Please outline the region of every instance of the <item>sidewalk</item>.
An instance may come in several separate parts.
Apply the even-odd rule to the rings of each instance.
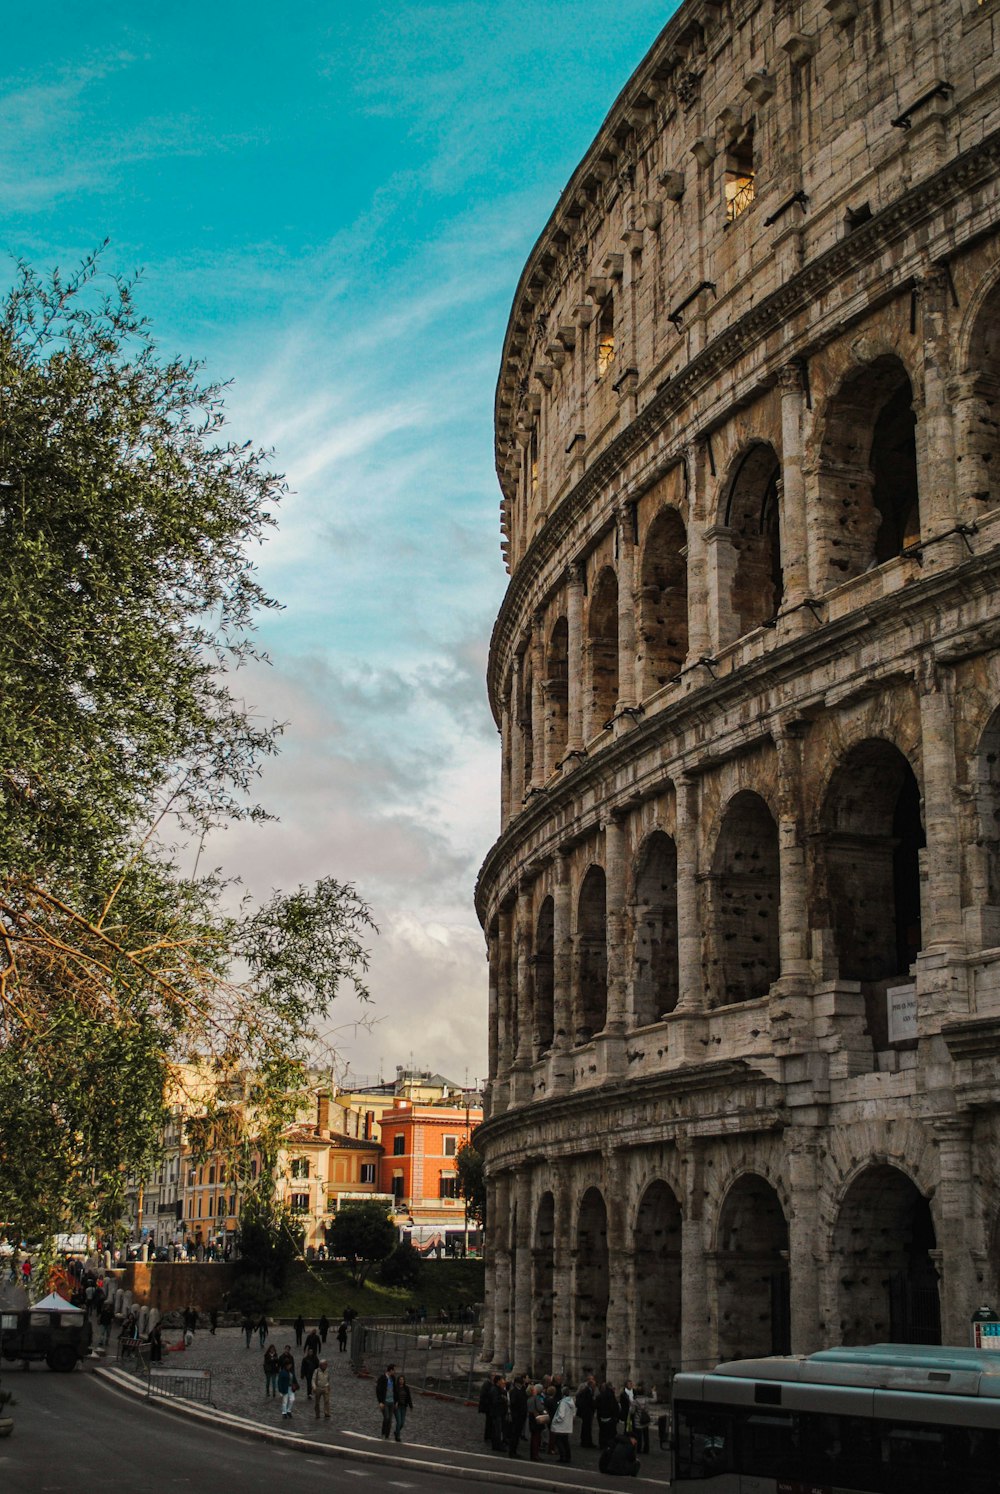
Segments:
[[[382,1440],[374,1380],[355,1377],[346,1353],[340,1355],[334,1335],[328,1339],[326,1353],[332,1384],[330,1421],[317,1420],[302,1383],[291,1422],[282,1420],[279,1400],[264,1397],[263,1353],[255,1333],[249,1351],[240,1329],[220,1328],[214,1337],[206,1330],[199,1330],[189,1351],[164,1354],[163,1368],[174,1370],[212,1370],[212,1399],[217,1410],[287,1443],[305,1442],[401,1464],[415,1462],[436,1467],[439,1472],[483,1476],[483,1480],[562,1490],[611,1489],[615,1483],[599,1473],[596,1452],[573,1445],[573,1464],[561,1468],[554,1456],[545,1455],[540,1463],[530,1463],[526,1441],[519,1461],[496,1455],[483,1442],[483,1420],[473,1407],[414,1391],[414,1408],[408,1415],[402,1444]],[[643,1464],[638,1482],[666,1486],[667,1458],[655,1446]],[[280,1326],[272,1338],[280,1353],[289,1340],[298,1366],[303,1352],[294,1348],[294,1335]],[[181,1336],[172,1331],[164,1333],[165,1347]],[[463,1455],[459,1459],[441,1458],[450,1452]],[[107,1367],[113,1371],[114,1361],[109,1356]]]

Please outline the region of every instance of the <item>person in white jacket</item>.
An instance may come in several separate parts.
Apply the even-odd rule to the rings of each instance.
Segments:
[[[555,1442],[560,1464],[567,1464],[571,1463],[570,1440],[575,1413],[575,1397],[567,1392],[562,1395],[552,1419],[550,1430]]]

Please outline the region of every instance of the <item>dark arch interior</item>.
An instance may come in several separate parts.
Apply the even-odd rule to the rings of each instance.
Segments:
[[[610,1292],[606,1205],[602,1196],[596,1189],[589,1189],[582,1200],[578,1222],[575,1278],[576,1282],[575,1307],[577,1322],[577,1340],[582,1364],[589,1366],[600,1379],[605,1374],[607,1347],[607,1320]]]
[[[545,705],[545,733],[548,764],[554,769],[565,752],[568,736],[568,623],[566,617],[559,617],[552,630],[546,655]]]
[[[592,734],[600,731],[613,718],[619,692],[618,621],[618,588],[616,575],[607,567],[597,580],[588,618],[588,640],[590,655],[590,676],[591,696],[590,727]]]
[[[576,1042],[584,1042],[604,1028],[607,1011],[607,944],[606,921],[606,880],[603,868],[595,865],[589,868],[581,888],[578,906],[577,941],[577,1015]]]
[[[717,1247],[719,1353],[723,1360],[790,1352],[789,1246],[788,1225],[774,1187],[758,1175],[749,1174],[739,1178],[728,1192],[719,1216]]]
[[[708,983],[716,1005],[740,1002],[765,995],[780,973],[779,924],[780,884],[777,826],[765,802],[757,794],[744,791],[734,797],[727,810],[714,854],[711,881],[712,918],[710,922]]]
[[[733,477],[726,504],[725,523],[730,528],[737,559],[732,592],[732,606],[741,634],[772,620],[779,610],[783,594],[783,582],[780,540],[778,490],[780,464],[773,447],[766,443],[756,443],[746,453]]]
[[[663,832],[656,832],[650,836],[643,849],[637,870],[635,891],[634,1014],[637,1026],[652,1023],[677,1006],[679,992],[677,905],[677,859],[675,842]]]
[[[638,1211],[635,1233],[636,1301],[636,1373],[647,1385],[667,1383],[671,1371],[679,1367],[681,1344],[681,1210],[675,1195],[664,1181],[656,1181],[645,1191]]]
[[[941,1343],[938,1277],[931,1254],[937,1242],[929,1204],[911,1180],[893,1166],[878,1164],[864,1170],[849,1188],[835,1228],[834,1250],[841,1263],[839,1332],[845,1346],[881,1341],[934,1344]]]
[[[554,907],[552,897],[546,897],[542,904],[537,921],[534,960],[534,988],[536,1056],[547,1052],[552,1046],[554,1031]]]
[[[660,511],[650,527],[642,554],[639,595],[639,640],[643,697],[652,694],[678,675],[683,667],[688,648],[686,533],[684,523],[676,510],[667,508]]]

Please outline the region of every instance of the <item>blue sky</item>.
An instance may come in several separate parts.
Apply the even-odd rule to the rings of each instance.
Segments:
[[[69,268],[108,236],[107,267],[144,272],[139,299],[164,350],[204,359],[209,376],[234,380],[226,403],[236,432],[272,449],[291,486],[278,532],[258,557],[263,581],[286,605],[262,630],[273,665],[247,672],[243,688],[263,713],[289,722],[281,757],[266,767],[260,792],[279,822],[230,830],[210,850],[258,894],[330,874],[356,883],[372,905],[382,933],[373,943],[372,1006],[360,1014],[346,995],[334,1007],[337,1044],[358,1075],[414,1061],[469,1080],[485,1075],[486,963],[471,899],[476,871],[498,828],[498,740],[483,686],[489,632],[504,589],[491,427],[493,394],[506,318],[523,260],[619,90],[676,7],[672,0],[542,0],[308,4],[289,10],[249,2],[238,5],[47,7],[44,39],[32,7],[6,16],[0,123],[0,242],[8,280],[14,258]]]

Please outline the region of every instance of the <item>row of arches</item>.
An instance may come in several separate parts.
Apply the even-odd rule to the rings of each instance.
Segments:
[[[612,1243],[608,1201],[598,1185],[585,1189],[570,1224],[568,1247],[571,1343],[558,1331],[555,1319],[568,1305],[557,1301],[560,1258],[554,1195],[543,1191],[534,1211],[527,1259],[513,1248],[512,1281],[530,1274],[530,1342],[518,1342],[513,1352],[528,1356],[535,1373],[561,1368],[568,1354],[572,1373],[625,1373],[660,1386],[692,1356],[684,1341],[685,1296],[692,1288],[688,1278],[705,1269],[705,1323],[699,1323],[697,1355],[724,1360],[791,1352],[793,1344],[791,1303],[796,1265],[790,1254],[789,1214],[772,1181],[749,1170],[738,1176],[727,1191],[706,1238],[699,1240],[697,1263],[688,1255],[681,1202],[667,1181],[657,1178],[644,1189],[622,1241]],[[827,1238],[816,1238],[813,1251],[827,1263],[821,1302],[811,1303],[814,1342],[794,1345],[798,1353],[830,1343],[853,1345],[875,1341],[933,1344],[942,1342],[936,1231],[930,1204],[910,1177],[898,1167],[880,1161],[862,1169],[843,1193]],[[618,1338],[618,1364],[609,1367],[609,1338]]]
[[[925,842],[919,786],[909,760],[886,739],[865,739],[852,748],[832,771],[799,872],[808,879],[804,905],[812,928],[830,929],[840,979],[860,982],[869,1004],[869,1029],[876,1048],[885,1046],[884,991],[911,970],[922,945],[921,855]],[[782,973],[782,869],[778,821],[765,797],[745,788],[728,801],[696,888],[701,932],[701,980],[709,1006],[724,1006],[764,996]],[[557,928],[557,901],[551,890],[541,897],[529,927],[522,926],[518,937],[531,943],[516,952],[531,974],[519,990],[530,998],[530,1012],[513,1003],[513,1052],[519,1051],[519,1023],[531,1023],[536,1059],[553,1047],[584,1043],[605,1027],[609,1016],[610,960],[614,940],[607,869],[594,860],[581,875],[567,930]],[[641,841],[625,880],[623,933],[628,1026],[643,1027],[671,1013],[690,992],[681,990],[678,849],[674,836],[657,828]],[[569,1002],[559,1002],[560,936],[570,941]],[[993,807],[1000,810],[1000,783]]]

